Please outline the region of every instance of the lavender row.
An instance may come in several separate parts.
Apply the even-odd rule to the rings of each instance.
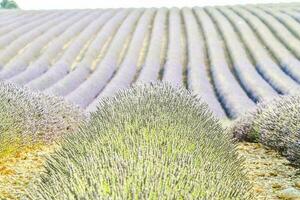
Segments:
[[[27,33],[34,30],[38,28],[48,21],[57,17],[61,16],[61,14],[57,12],[50,12],[52,13],[45,12],[47,13],[42,13],[41,16],[40,16],[36,18],[34,17],[31,22],[27,23],[19,24],[21,23],[17,22],[16,23],[17,28],[10,30],[10,26],[1,28],[0,33],[1,33],[0,40],[0,49],[2,49],[6,47],[8,45],[24,35],[24,33]]]
[[[135,31],[133,34],[132,39],[130,44],[126,55],[124,59],[120,65],[118,70],[112,79],[108,82],[106,86],[102,91],[93,101],[87,108],[86,110],[91,112],[96,110],[99,102],[101,98],[106,97],[110,97],[114,95],[117,91],[124,88],[128,88],[133,81],[134,77],[137,72],[137,64],[139,56],[142,46],[144,40],[149,26],[152,19],[155,13],[155,9],[147,9],[144,13],[139,20]]]
[[[77,88],[68,95],[66,97],[67,100],[72,102],[84,108],[94,100],[101,91],[109,80],[113,75],[117,68],[117,60],[122,48],[121,48],[128,36],[130,35],[134,28],[136,23],[144,9],[134,9],[121,25],[113,39],[113,40],[104,58],[98,65],[94,72],[90,75],[86,81],[85,81]]]
[[[22,26],[26,26],[30,23],[34,21],[43,17],[44,16],[49,15],[49,13],[33,14],[31,14],[27,13],[29,14],[24,14],[20,16],[18,16],[10,17],[9,20],[1,19],[2,20],[0,26],[2,26],[1,30],[0,31],[0,35],[1,37],[6,34],[8,34],[12,31],[21,27]]]
[[[270,29],[261,21],[254,15],[242,9],[234,9],[235,12],[248,23],[252,30],[248,29],[249,34],[247,36],[249,37],[255,33],[256,33],[259,40],[253,38],[247,42],[253,45],[254,42],[256,42],[256,46],[260,46],[262,47],[257,49],[254,46],[252,52],[258,56],[265,55],[262,57],[262,61],[257,64],[261,66],[265,65],[265,68],[272,66],[272,72],[277,79],[276,81],[277,85],[277,89],[280,93],[287,94],[293,93],[297,88],[297,84],[293,81],[291,79],[299,80],[300,73],[299,68],[300,63],[298,59],[294,56],[291,53],[274,35]],[[277,62],[279,66],[282,70],[278,69],[272,60],[268,58],[266,50],[264,47],[264,44],[270,52],[270,53],[274,58]],[[257,50],[261,48],[261,51]],[[265,51],[265,53],[262,52]]]
[[[163,80],[175,86],[183,86],[183,69],[184,51],[183,43],[182,26],[181,14],[179,9],[175,8],[171,9],[170,8],[169,15],[169,20],[168,18],[169,28],[168,33],[167,33],[169,37],[168,46],[168,50],[166,60],[164,67]]]
[[[64,46],[72,41],[72,39],[81,33],[81,32],[90,21],[91,19],[94,15],[89,16],[89,15],[85,17],[83,17],[75,23],[68,27],[68,29],[66,30],[46,47],[36,59],[30,63],[28,67],[25,70],[18,74],[8,79],[9,82],[12,82],[16,84],[23,85],[31,81],[45,73],[51,66],[53,61],[54,60],[62,53],[64,52]]]
[[[300,59],[300,40],[295,37],[288,29],[271,15],[270,14],[263,11],[254,7],[243,7],[243,8],[257,16],[272,32],[279,39],[290,51],[294,53],[297,58]]]
[[[208,11],[215,21],[220,30],[221,34],[223,35],[225,44],[228,50],[229,59],[230,59],[232,63],[232,67],[239,81],[249,96],[255,101],[261,101],[269,98],[273,98],[278,94],[263,78],[258,72],[247,54],[247,50],[236,33],[234,29],[230,23],[226,18],[226,17],[216,10],[212,8],[213,9],[208,9]],[[264,72],[270,72],[268,67]],[[265,69],[257,69],[261,72]]]
[[[29,43],[23,51],[17,55],[6,64],[4,69],[0,72],[0,79],[7,79],[25,70],[30,62],[34,62],[36,57],[40,55],[42,49],[54,39],[64,32],[65,28],[66,27],[70,26],[84,16],[81,12],[73,17],[67,19],[59,23],[55,26],[51,27],[48,31],[40,35],[30,43]]]
[[[16,55],[27,45],[31,42],[41,34],[45,32],[49,29],[49,27],[53,26],[61,21],[66,19],[72,15],[72,13],[66,13],[68,14],[63,14],[57,17],[51,16],[48,17],[52,17],[45,22],[45,21],[40,22],[40,26],[36,27],[25,33],[23,32],[21,36],[16,39],[12,42],[7,45],[1,52],[0,50],[0,67],[4,67],[7,63],[10,60]]]
[[[188,89],[194,94],[201,97],[205,101],[216,116],[222,118],[226,115],[222,107],[215,94],[213,86],[210,81],[209,76],[210,78],[210,73],[207,69],[207,54],[205,46],[204,39],[192,10],[187,8],[182,10],[183,19],[185,26],[186,37],[187,43],[187,52],[188,56],[187,61],[188,61],[187,66],[187,81]]]
[[[281,69],[269,53],[264,47],[255,34],[255,32],[251,29],[247,23],[231,10],[227,8],[222,8],[221,11],[231,22],[242,39],[242,41],[245,45],[254,61],[257,69],[261,75],[278,93],[285,94],[290,94],[295,92],[300,89],[298,84],[285,73]],[[240,23],[233,23],[237,21]]]
[[[162,9],[159,9],[156,15],[153,23],[153,27],[148,51],[146,57],[145,62],[138,77],[136,82],[139,83],[146,83],[155,82],[157,81],[159,76],[159,72],[161,68],[161,56],[163,49],[163,40],[165,33],[166,35],[166,30],[165,28],[168,10],[164,8],[160,8]]]
[[[106,44],[110,37],[113,37],[118,28],[128,14],[130,10],[123,10],[119,12],[104,24],[100,31],[94,39],[89,46],[83,59],[76,65],[75,69],[69,72],[66,76],[50,87],[45,91],[45,92],[60,96],[66,96],[78,87],[83,82],[87,79],[92,72],[92,68],[98,55],[105,49],[107,48],[105,44]]]
[[[281,12],[277,10],[273,10],[268,8],[261,7],[260,9],[264,10],[267,13],[275,18],[287,28],[293,34],[299,39],[300,37],[300,26],[298,21],[291,16],[285,13]]]
[[[65,49],[60,58],[55,61],[47,71],[35,79],[26,84],[29,87],[34,90],[43,90],[55,83],[71,70],[72,63],[76,58],[80,52],[84,45],[90,38],[93,34],[97,32],[101,26],[109,17],[100,18],[101,20],[93,20],[99,16],[99,13],[95,12],[97,13],[92,13],[85,18],[83,20],[81,27],[88,27],[81,31],[78,37],[73,39],[71,44]],[[100,27],[98,25],[98,21],[100,21]]]

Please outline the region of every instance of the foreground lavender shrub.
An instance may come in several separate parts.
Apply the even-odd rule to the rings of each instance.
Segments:
[[[16,147],[23,143],[27,144],[30,142],[47,142],[52,140],[58,136],[77,129],[80,121],[84,120],[85,115],[81,110],[74,106],[67,103],[60,98],[47,96],[41,93],[33,92],[26,88],[20,88],[12,84],[8,84],[1,82],[0,87],[0,154],[9,149],[14,145]]]
[[[235,137],[240,140],[245,140],[255,142],[260,142],[264,144],[277,150],[285,156],[295,165],[300,166],[300,95],[289,95],[287,96],[282,96],[275,99],[261,104],[257,106],[256,110],[252,111],[241,117],[235,121],[232,127],[232,131]]]
[[[101,100],[98,110],[91,115],[90,121],[85,123],[77,134],[72,134],[66,137],[61,149],[57,150],[46,162],[46,170],[41,179],[32,184],[29,189],[27,199],[53,199],[60,200],[67,199],[71,200],[104,199],[251,199],[250,186],[244,175],[241,165],[242,161],[237,157],[235,149],[229,137],[224,131],[219,123],[207,109],[207,106],[183,89],[178,90],[164,84],[157,84],[153,85],[140,85],[117,93],[116,97]]]

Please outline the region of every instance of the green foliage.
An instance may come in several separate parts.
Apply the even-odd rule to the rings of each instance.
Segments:
[[[255,142],[260,142],[263,144],[273,148],[277,150],[285,156],[294,164],[300,166],[300,99],[300,95],[295,95],[291,96],[283,96],[275,99],[271,101],[262,103],[258,105],[256,110],[250,112],[235,121],[232,127],[233,134],[237,139],[241,140],[245,140]]]
[[[11,0],[2,0],[2,2],[0,4],[0,9],[15,9],[19,8],[15,1]]]
[[[85,200],[90,199],[181,199],[251,199],[251,187],[245,177],[242,167],[242,161],[237,156],[234,145],[228,135],[204,104],[196,97],[191,95],[184,89],[176,89],[164,84],[156,84],[154,85],[139,85],[127,90],[121,91],[113,98],[101,100],[98,110],[91,115],[90,121],[83,124],[77,134],[67,135],[60,149],[48,158],[45,172],[40,179],[29,187],[27,199]]]
[[[19,88],[12,84],[8,84],[1,82],[0,87],[0,156],[13,151],[14,147],[17,148],[23,145],[27,145],[31,143],[45,142],[49,142],[61,135],[65,134],[66,132],[73,131],[78,127],[78,123],[84,119],[84,113],[76,107],[67,103],[61,98],[47,96],[41,93],[36,92],[34,93],[25,88]]]

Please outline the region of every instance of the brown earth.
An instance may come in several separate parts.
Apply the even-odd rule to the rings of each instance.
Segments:
[[[290,164],[284,157],[280,156],[277,152],[262,145],[257,143],[250,143],[242,142],[244,143],[239,143],[237,147],[239,154],[245,158],[245,167],[247,171],[248,176],[250,180],[254,186],[255,195],[258,200],[264,200],[262,199],[270,200],[281,199],[300,200],[300,177],[299,172],[300,170],[293,167]]]

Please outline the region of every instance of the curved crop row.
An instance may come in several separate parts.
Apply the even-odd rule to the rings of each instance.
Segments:
[[[228,135],[224,131],[219,123],[207,110],[207,106],[183,89],[178,90],[163,84],[156,85],[136,86],[131,89],[119,92],[115,98],[102,100],[98,111],[91,116],[91,120],[81,128],[77,134],[66,137],[63,147],[47,159],[46,170],[41,179],[32,184],[28,191],[27,199],[51,200],[54,196],[57,200],[71,199],[161,199],[238,199],[242,200],[251,199],[250,187],[242,169],[242,162],[238,158],[234,147]]]
[[[143,10],[135,9],[80,10],[62,11],[16,11],[6,12],[7,16],[0,12],[0,18],[10,21],[12,25],[0,26],[0,47],[3,41],[3,46],[0,50],[0,64],[4,67],[0,71],[0,79],[20,85],[26,85],[32,89],[59,96],[63,96],[68,100],[77,104],[90,111],[94,111],[100,99],[106,96],[111,96],[121,89],[129,87],[134,83],[143,83],[155,82],[159,80],[175,85],[184,86],[204,100],[217,116],[234,118],[252,108],[257,102],[275,97],[279,94],[294,94],[299,90],[300,78],[299,61],[296,54],[300,33],[298,7],[275,5],[213,7],[185,9],[169,8]]]
[[[137,9],[132,11],[122,24],[118,30],[118,31],[114,37],[112,42],[106,54],[93,73],[89,76],[87,80],[81,84],[81,85],[68,95],[67,94],[66,99],[84,108],[89,105],[92,101],[101,91],[117,69],[117,62],[119,54],[120,54],[121,48],[127,38],[131,33],[134,29],[136,24],[142,13],[145,9]]]
[[[277,11],[272,10],[272,9],[261,7],[260,9],[264,10],[266,12],[274,17],[281,23],[294,35],[299,39],[300,39],[300,26],[298,21],[291,16],[290,16],[285,13],[284,13]]]
[[[197,23],[196,19],[191,9],[185,8],[182,11],[183,19],[185,24],[185,28],[187,40],[187,46],[188,50],[187,51],[188,55],[187,72],[187,78],[188,88],[192,93],[197,95],[201,97],[208,105],[215,115],[219,117],[224,117],[225,113],[213,90],[213,86],[210,82],[209,78],[209,74],[206,68],[206,57],[205,46],[203,38],[200,32],[200,28]]]
[[[22,32],[22,36],[19,37],[12,42],[5,48],[1,51],[0,52],[0,67],[3,68],[9,60],[13,58],[22,49],[29,43],[37,37],[42,33],[47,31],[49,28],[49,26],[52,26],[58,23],[62,20],[64,20],[75,14],[69,13],[67,13],[54,18],[53,16],[45,22],[45,20],[43,23],[41,22],[40,26],[34,28],[24,34],[24,32]],[[55,13],[56,15],[59,13]]]
[[[292,9],[286,10],[279,9],[281,10],[279,11],[290,16],[296,20],[296,21],[300,21],[300,16],[299,12],[298,12],[295,10],[290,10]]]
[[[268,26],[268,28],[272,30],[273,34],[279,38],[285,46],[295,54],[298,59],[300,59],[300,42],[286,27],[273,17],[269,14],[259,9],[252,7],[251,6],[251,10],[249,7],[244,7],[247,11],[252,13],[256,15],[260,20]]]
[[[135,75],[137,71],[137,63],[140,51],[142,47],[142,42],[144,39],[149,25],[155,13],[156,9],[150,9],[145,11],[138,22],[136,29],[133,34],[131,42],[126,55],[124,59],[120,65],[118,70],[111,80],[110,80],[106,86],[96,98],[92,102],[87,108],[86,110],[92,112],[90,111],[95,111],[98,105],[100,98],[113,96],[117,91],[124,88],[128,88],[133,81]]]
[[[71,69],[72,64],[78,55],[85,44],[99,28],[103,25],[110,15],[109,16],[105,15],[101,17],[100,15],[100,20],[95,20],[92,24],[91,19],[97,18],[100,14],[96,12],[97,13],[92,13],[82,20],[85,22],[80,26],[86,28],[82,31],[80,33],[65,50],[62,54],[61,57],[56,60],[48,70],[35,79],[32,80],[25,85],[34,90],[43,90],[55,83],[67,74]],[[100,22],[100,24],[97,23]]]
[[[270,53],[259,40],[258,36],[255,33],[244,20],[235,13],[229,9],[224,8],[222,11],[226,16],[232,20],[239,20],[239,23],[234,25],[237,31],[241,36],[241,38],[247,48],[255,63],[255,66],[261,75],[278,93],[284,94],[288,94],[299,89],[299,87],[297,83],[291,79],[288,75],[283,72],[276,62],[272,59],[272,55]],[[271,95],[267,98],[271,98],[275,96]]]
[[[6,34],[8,34],[17,29],[21,27],[22,26],[26,26],[33,21],[34,21],[43,17],[44,16],[50,14],[47,12],[44,13],[27,16],[21,16],[17,17],[17,16],[14,18],[12,17],[8,18],[11,20],[6,20],[1,18],[1,22],[5,22],[6,23],[1,23],[1,26],[3,26],[0,30],[0,37],[1,37]]]
[[[138,77],[136,81],[138,83],[148,83],[157,81],[159,76],[159,72],[161,67],[161,53],[163,50],[162,46],[163,36],[165,34],[165,30],[166,22],[168,11],[166,8],[162,8],[158,10],[153,23],[153,27],[148,51],[146,56],[145,61]]]
[[[24,33],[26,33],[34,31],[35,29],[39,29],[39,27],[43,26],[46,22],[52,19],[53,20],[56,18],[61,16],[61,13],[57,12],[52,12],[54,13],[45,13],[39,18],[25,25],[22,25],[7,34],[4,35],[0,37],[0,48],[2,51],[4,47],[5,48],[10,44],[24,35]],[[68,12],[64,15],[70,15],[71,13],[72,12]]]
[[[221,34],[223,35],[225,44],[228,50],[229,59],[231,60],[233,69],[240,82],[247,93],[254,101],[261,101],[264,99],[275,97],[277,93],[273,89],[263,78],[257,71],[255,67],[251,61],[249,56],[247,56],[247,50],[241,41],[234,29],[230,23],[220,12],[213,8],[207,9],[207,10],[215,21],[220,30]],[[266,74],[270,75],[271,73],[267,70],[270,68],[262,69],[257,65],[260,71],[263,76]]]
[[[278,62],[283,71],[293,78],[299,82],[300,78],[300,73],[298,69],[300,64],[299,60],[293,55],[291,53],[274,35],[268,27],[252,14],[242,9],[237,9],[233,7],[232,9],[246,21],[251,26],[253,31],[258,34],[260,39],[258,42],[262,44],[267,46],[267,48],[272,54]],[[275,67],[273,71],[280,75],[284,80],[280,81],[280,84],[284,86],[284,83],[286,89],[281,92],[289,94],[294,92],[293,89],[294,86],[291,87],[287,85],[294,85],[288,77],[284,77],[283,73]],[[281,88],[284,89],[284,87]],[[259,63],[262,64],[264,63]]]
[[[249,98],[238,82],[233,74],[230,69],[230,64],[227,59],[226,54],[226,49],[222,46],[225,46],[219,35],[216,27],[212,20],[204,10],[200,9],[195,9],[195,14],[196,12],[198,18],[201,23],[204,34],[207,41],[207,45],[210,62],[210,68],[212,76],[218,96],[225,109],[229,116],[234,118],[241,114],[250,109],[255,105],[253,101]]]
[[[29,31],[36,27],[40,25],[47,20],[51,19],[50,18],[59,16],[59,13],[55,12],[44,12],[37,16],[33,17],[25,17],[24,20],[28,18],[29,18],[30,21],[28,23],[24,23],[24,21],[22,20],[18,20],[8,25],[1,27],[0,34],[1,32],[0,39],[0,49],[4,47],[15,39],[22,35],[22,33]],[[16,27],[13,29],[11,28]]]
[[[110,42],[109,38],[114,35],[120,25],[129,12],[128,10],[123,10],[115,14],[107,23],[105,23],[99,33],[94,39],[89,46],[84,57],[76,66],[74,70],[70,71],[66,76],[50,87],[44,92],[50,93],[55,95],[66,96],[77,88],[81,83],[85,81],[92,72],[92,67],[97,59],[97,56],[102,52],[103,48],[107,48],[105,44],[109,41]]]
[[[89,22],[90,18],[90,16],[86,16],[79,20],[62,33],[56,40],[50,43],[43,51],[38,58],[31,63],[30,64],[25,70],[7,80],[10,82],[12,82],[19,85],[24,85],[34,79],[40,76],[48,70],[51,66],[52,61],[57,57],[58,52],[59,52],[63,51],[64,45],[69,42],[81,32]]]
[[[0,15],[0,21],[1,19],[0,23],[1,27],[3,24],[3,26],[8,25],[15,22],[15,21],[19,21],[18,20],[26,18],[31,16],[34,15],[34,12],[30,12],[31,11],[27,12],[19,12],[17,13],[13,12],[9,14],[10,13],[1,12]],[[38,10],[37,12],[39,12]]]
[[[7,63],[2,71],[0,71],[0,79],[2,80],[7,79],[25,70],[30,62],[34,62],[36,57],[39,56],[41,51],[43,47],[47,46],[54,38],[59,36],[60,34],[64,32],[65,28],[77,21],[84,16],[83,13],[80,13],[76,15],[67,19],[48,29],[48,31],[44,33],[39,36],[26,46],[22,53],[19,54],[12,59]]]
[[[175,86],[182,86],[183,84],[183,54],[184,50],[182,47],[182,41],[183,37],[182,33],[182,29],[181,14],[179,9],[178,8],[174,8],[169,10],[169,17],[168,21],[169,25],[168,36],[169,34],[168,50],[166,58],[166,61],[164,65],[163,81],[165,81]]]

